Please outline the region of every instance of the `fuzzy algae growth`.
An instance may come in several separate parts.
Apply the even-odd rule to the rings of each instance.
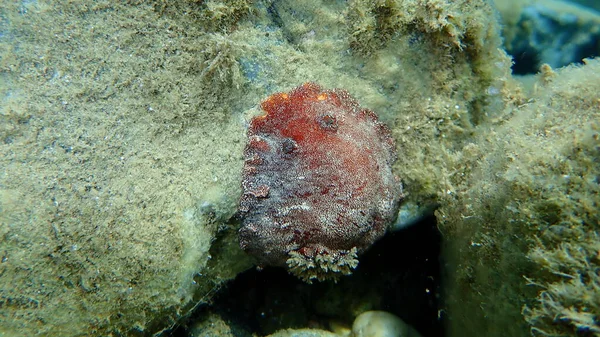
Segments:
[[[252,265],[237,245],[237,223],[229,221],[239,199],[245,128],[244,113],[273,92],[284,92],[310,79],[330,88],[345,88],[389,125],[400,153],[393,172],[403,180],[407,201],[426,208],[441,205],[436,214],[443,237],[445,269],[442,317],[448,317],[448,336],[526,336],[530,334],[597,335],[598,323],[598,160],[599,61],[589,61],[587,65],[556,71],[546,68],[535,89],[527,96],[510,74],[510,60],[502,49],[495,14],[487,1],[402,0],[333,2],[325,1],[160,1],[139,3],[15,1],[0,1],[0,229],[0,335],[147,335],[160,332],[183,318],[193,307],[207,302],[222,283]]]
[[[209,261],[211,245],[223,223],[235,210],[239,189],[241,162],[237,154],[243,147],[243,126],[231,117],[233,103],[218,97],[227,89],[217,89],[193,62],[204,63],[202,52],[206,33],[192,25],[182,34],[183,23],[162,15],[152,6],[130,6],[86,2],[24,2],[4,1],[0,4],[2,21],[0,69],[0,168],[0,255],[0,336],[29,336],[130,335],[159,331],[172,325],[198,301],[205,302],[231,270],[213,267],[218,257]]]
[[[598,228],[600,196],[598,152],[600,148],[600,95],[600,61],[589,59],[583,67],[569,67],[556,72],[545,66],[530,101],[510,109],[511,118],[493,127],[477,143],[489,152],[475,155],[471,163],[478,167],[454,195],[447,197],[438,214],[442,231],[448,233],[446,252],[450,267],[456,273],[449,287],[448,303],[455,313],[467,316],[487,315],[485,320],[464,320],[456,326],[455,332],[489,331],[488,335],[524,335],[528,329],[535,335],[573,336],[600,333],[597,317],[600,313],[600,277],[597,272],[600,265]]]

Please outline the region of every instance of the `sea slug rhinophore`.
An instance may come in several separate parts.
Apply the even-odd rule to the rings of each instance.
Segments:
[[[387,127],[379,121],[374,112],[362,108],[344,89],[325,90],[313,83],[306,83],[288,93],[277,93],[268,98],[260,105],[265,113],[252,119],[248,131],[248,141],[244,151],[243,188],[239,211],[242,221],[239,237],[241,248],[258,259],[260,265],[287,266],[290,272],[309,283],[313,280],[337,279],[341,274],[350,274],[358,263],[357,256],[385,234],[387,226],[396,216],[402,195],[402,186],[390,169],[396,157],[395,144]]]

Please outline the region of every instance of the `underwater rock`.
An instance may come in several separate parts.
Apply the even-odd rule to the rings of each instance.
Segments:
[[[6,304],[0,311],[0,334],[23,336],[137,335],[158,333],[172,325],[194,304],[209,302],[221,284],[241,270],[236,232],[230,237],[224,224],[231,198],[237,205],[242,131],[235,111],[242,111],[266,93],[311,78],[351,90],[360,100],[390,121],[402,155],[395,165],[399,176],[410,185],[411,201],[420,202],[447,190],[446,172],[459,172],[452,177],[461,177],[460,168],[440,161],[472,132],[471,125],[496,116],[496,108],[487,102],[499,99],[505,65],[496,26],[486,0],[399,1],[379,2],[285,2],[290,8],[280,12],[288,35],[262,2],[255,2],[245,19],[238,20],[242,2],[227,7],[216,1],[176,1],[143,3],[105,2],[93,7],[84,2],[5,2],[2,11],[2,90],[0,162],[3,169],[0,219],[2,236],[1,287]],[[348,49],[348,42],[362,33],[377,35],[369,58]],[[244,65],[244,58],[258,65],[259,77],[253,79]],[[384,24],[374,30],[368,23]],[[298,16],[300,9],[312,15]]]
[[[272,334],[267,337],[341,337],[334,333],[328,331],[315,329],[287,329],[278,331]]]
[[[421,205],[416,203],[412,201],[403,202],[399,209],[398,216],[396,220],[389,228],[390,231],[399,231],[417,224],[418,223],[425,220],[426,218],[434,215],[434,212],[437,206],[436,204],[427,204]]]
[[[407,324],[400,318],[388,312],[382,311],[368,311],[357,316],[353,323],[351,331],[349,329],[340,327],[334,328],[334,332],[318,329],[290,329],[280,330],[267,337],[422,337],[412,326]]]
[[[351,337],[419,337],[421,336],[415,329],[393,314],[383,311],[368,311],[359,315],[355,320],[353,324]]]
[[[513,55],[515,63],[513,67],[514,73],[520,75],[536,73],[542,64],[548,64],[554,68],[565,66],[572,63],[581,63],[583,58],[597,56],[600,52],[600,13],[585,7],[574,4],[567,1],[536,1],[529,3],[524,2],[523,7],[497,2],[505,21],[504,34],[506,38],[506,49]]]
[[[386,126],[380,122],[372,111],[364,109],[344,90],[322,90],[317,84],[307,83],[289,93],[278,93],[268,98],[261,106],[266,113],[253,119],[248,131],[248,141],[244,154],[245,159],[240,206],[243,225],[239,233],[241,248],[259,260],[260,265],[287,266],[291,272],[305,281],[335,279],[341,274],[349,274],[358,264],[357,255],[365,250],[385,233],[388,225],[395,218],[402,195],[401,185],[390,169],[395,159],[395,145]]]
[[[189,337],[209,337],[213,336],[228,337],[236,337],[231,328],[228,324],[223,318],[216,314],[211,313],[198,322],[189,327]]]
[[[448,196],[436,213],[440,230],[448,238],[444,247],[445,270],[452,272],[445,285],[444,314],[448,315],[448,336],[599,336],[600,324],[597,318],[600,313],[600,263],[598,234],[600,230],[600,179],[600,112],[598,108],[600,87],[600,59],[586,59],[583,66],[571,66],[555,71],[545,65],[528,104],[516,107],[511,112],[513,116],[491,132],[484,133],[478,143],[487,152],[476,160],[480,163],[453,197]]]

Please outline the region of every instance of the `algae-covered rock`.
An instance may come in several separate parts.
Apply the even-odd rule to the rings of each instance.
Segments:
[[[219,316],[215,314],[209,314],[201,320],[195,324],[189,327],[189,337],[211,337],[215,336],[224,337],[234,337],[236,336],[233,332],[230,326]]]
[[[399,0],[383,1],[156,1],[146,2],[32,1],[16,2],[0,1],[0,194],[0,335],[146,335],[161,332],[182,319],[193,307],[207,303],[223,282],[251,265],[237,245],[237,223],[230,220],[238,204],[245,133],[244,113],[275,92],[285,92],[309,80],[326,87],[345,89],[390,126],[400,154],[393,171],[402,180],[412,214],[426,214],[438,204],[448,270],[447,308],[438,314],[451,317],[450,332],[462,336],[502,333],[516,336],[529,331],[530,324],[541,331],[591,329],[592,306],[565,300],[559,290],[579,286],[562,274],[577,275],[594,297],[593,269],[593,233],[596,229],[594,164],[597,100],[593,72],[573,68],[553,76],[549,70],[529,102],[510,77],[510,60],[502,50],[498,26],[488,1]],[[567,240],[560,244],[552,236],[554,231]],[[581,118],[580,123],[568,118],[571,111]],[[595,62],[583,68],[597,71]]]
[[[446,238],[444,255],[448,262],[447,306],[451,319],[450,336],[526,336],[530,335],[577,336],[599,335],[600,329],[597,318],[600,314],[600,287],[598,245],[600,190],[598,178],[600,174],[599,152],[600,148],[600,60],[587,60],[583,67],[572,66],[555,72],[545,66],[530,102],[512,109],[510,119],[490,129],[482,138],[480,145],[488,149],[487,153],[473,154],[471,163],[478,166],[456,194],[447,197],[437,215]]]
[[[384,117],[391,113],[390,121],[394,126],[393,132],[398,144],[399,157],[395,164],[396,172],[403,181],[407,197],[405,202],[413,202],[426,208],[436,202],[437,195],[449,189],[449,178],[456,170],[448,160],[468,144],[477,126],[497,117],[501,103],[500,95],[509,81],[510,71],[510,60],[500,48],[501,42],[494,11],[485,1],[398,1],[352,1],[346,16],[350,34],[349,43],[356,58],[361,66],[359,75],[369,80],[385,97],[373,109]]]
[[[238,257],[230,269],[225,262],[214,268],[221,255],[211,260],[211,245],[224,222],[235,212],[239,191],[243,127],[221,90],[203,79],[201,69],[190,68],[190,60],[202,61],[202,56],[186,47],[192,37],[205,41],[201,28],[182,30],[183,23],[160,15],[153,7],[81,2],[1,2],[0,8],[2,20],[0,70],[0,238],[0,336],[25,336],[136,335],[154,333],[171,326],[197,303],[205,303],[222,280],[249,266]]]

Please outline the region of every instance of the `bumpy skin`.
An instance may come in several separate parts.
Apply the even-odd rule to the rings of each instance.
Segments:
[[[243,193],[240,204],[240,213],[243,225],[239,232],[240,244],[245,251],[255,256],[261,265],[288,266],[292,272],[305,280],[335,278],[340,273],[347,274],[357,265],[356,254],[362,252],[385,233],[388,224],[395,218],[402,195],[401,185],[391,171],[391,165],[395,159],[395,145],[386,126],[379,122],[372,111],[363,108],[344,90],[323,90],[315,83],[307,83],[288,93],[275,94],[262,103],[261,107],[267,113],[252,119],[248,132],[248,142],[244,152]]]

